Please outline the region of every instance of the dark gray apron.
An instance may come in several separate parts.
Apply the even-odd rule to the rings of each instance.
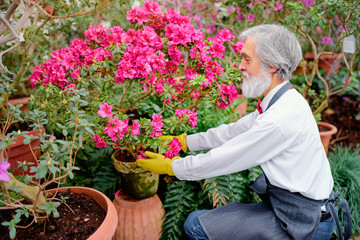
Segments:
[[[333,218],[337,219],[337,215],[334,209],[334,201],[326,200],[312,200],[298,193],[293,193],[287,190],[279,188],[270,184],[263,173],[251,187],[262,198],[263,202],[254,204],[243,204],[235,202],[219,208],[214,209],[200,216],[199,220],[203,228],[209,239],[229,240],[240,239],[312,239],[318,227],[321,217],[321,208],[325,203],[327,209],[332,208],[333,212],[329,210]],[[286,91],[292,87],[289,81],[273,96],[266,110],[270,108]],[[350,233],[351,231],[351,216],[350,218]],[[341,230],[337,229],[341,236]],[[347,232],[345,238],[349,235]]]

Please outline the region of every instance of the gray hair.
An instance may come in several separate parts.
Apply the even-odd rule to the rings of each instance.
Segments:
[[[282,26],[271,24],[267,25],[260,25],[247,29],[240,34],[239,39],[240,40],[245,42],[248,38],[256,40],[256,47],[255,52],[264,66],[267,67],[275,67],[279,69],[276,72],[282,80],[290,80],[292,73],[297,67],[299,63],[302,58],[302,51],[299,43],[294,33],[293,33],[286,28]]]

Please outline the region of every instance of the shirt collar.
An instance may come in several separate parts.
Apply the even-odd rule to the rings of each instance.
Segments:
[[[264,112],[266,110],[272,98],[280,88],[288,82],[289,81],[285,81],[283,82],[271,90],[263,99],[260,105]]]

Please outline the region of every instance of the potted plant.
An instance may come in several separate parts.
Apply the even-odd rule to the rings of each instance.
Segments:
[[[213,38],[204,39],[202,32],[194,28],[188,17],[182,16],[171,10],[163,12],[159,4],[148,0],[142,7],[136,7],[127,12],[127,18],[134,28],[126,31],[118,26],[107,28],[102,25],[92,26],[84,32],[84,39],[71,40],[70,47],[54,51],[49,59],[36,67],[29,80],[38,87],[34,99],[34,104],[48,113],[48,129],[61,133],[65,123],[62,119],[68,114],[68,103],[63,96],[70,89],[84,89],[86,93],[79,99],[89,104],[82,108],[89,122],[94,125],[92,134],[85,136],[99,148],[110,147],[117,150],[112,157],[117,169],[122,172],[130,171],[131,174],[144,170],[138,170],[135,160],[144,157],[144,150],[155,151],[171,158],[179,154],[182,146],[176,139],[163,142],[159,139],[163,135],[175,135],[190,131],[197,123],[197,108],[204,102],[223,108],[228,107],[238,96],[234,83],[240,80],[240,74],[234,65],[226,63],[227,71],[222,60],[227,45],[238,52],[242,45],[236,41],[232,33],[227,30],[222,30]],[[130,190],[126,193],[138,199],[140,195],[134,195],[134,190]],[[156,185],[156,181],[147,179],[148,185]],[[146,188],[143,183],[134,183],[136,187]],[[143,196],[148,197],[156,193],[156,187],[153,192]],[[131,186],[130,181],[123,180],[126,186]],[[126,170],[119,169],[125,165]],[[155,174],[147,172],[150,176]]]
[[[202,101],[210,102],[222,108],[228,107],[238,95],[233,83],[240,80],[238,71],[232,65],[225,71],[221,63],[226,42],[234,43],[234,37],[230,31],[220,31],[214,38],[204,39],[201,31],[195,29],[188,18],[169,9],[165,14],[157,3],[149,1],[142,7],[136,7],[128,12],[127,19],[134,24],[134,29],[124,30],[118,26],[104,28],[101,24],[84,31],[85,38],[71,40],[70,47],[54,51],[49,59],[36,67],[29,80],[37,86],[37,92],[34,96],[34,103],[49,113],[48,118],[53,130],[61,131],[62,118],[67,114],[68,102],[63,99],[64,92],[69,89],[85,89],[88,94],[80,99],[88,103],[84,111],[90,123],[95,124],[94,133],[91,137],[98,148],[111,147],[119,151],[115,155],[121,153],[128,156],[130,163],[144,156],[143,151],[147,149],[159,152],[171,158],[180,152],[180,143],[175,140],[166,143],[172,146],[168,149],[159,141],[161,134],[181,134],[197,124],[196,110]],[[40,98],[47,101],[40,102]]]
[[[104,222],[97,225],[100,229],[93,233],[93,240],[100,236],[110,240],[115,231],[117,223],[117,216],[115,208],[109,199],[104,195],[98,191],[86,188],[60,188],[65,182],[67,177],[73,178],[74,174],[73,171],[77,169],[76,164],[76,156],[83,140],[83,135],[86,130],[86,126],[92,126],[84,119],[84,115],[78,110],[79,104],[79,95],[82,91],[72,91],[68,99],[71,103],[70,107],[71,117],[67,119],[68,123],[67,131],[72,132],[71,136],[66,134],[63,139],[48,134],[42,130],[38,136],[32,137],[26,136],[26,131],[12,131],[0,137],[0,149],[1,153],[0,170],[0,183],[1,187],[0,196],[0,203],[5,206],[0,209],[0,211],[13,210],[12,219],[4,219],[1,224],[9,230],[10,239],[13,239],[19,229],[29,230],[29,234],[34,234],[30,230],[35,232],[36,227],[30,227],[34,224],[43,224],[53,217],[59,217],[59,210],[61,206],[67,205],[66,197],[60,197],[61,195],[66,196],[64,192],[77,193],[82,192],[96,200],[91,205],[100,204],[101,208],[106,212]],[[24,136],[25,142],[32,138],[38,138],[42,144],[40,145],[41,155],[37,159],[38,165],[20,162],[18,168],[30,168],[31,177],[27,174],[16,177],[11,173],[10,164],[5,153],[7,147],[12,145],[14,140],[19,136]],[[23,119],[17,114],[13,114],[10,108],[10,112],[5,112],[6,116],[11,115],[16,116],[8,121],[10,125],[15,121],[27,121],[30,127],[37,129],[41,128],[41,124],[46,125],[46,113],[37,109],[27,112]],[[46,228],[46,232],[43,232],[46,224],[37,228],[44,234],[55,230]],[[97,232],[104,228],[108,235]],[[93,222],[95,218],[85,220]],[[76,218],[74,210],[72,216]],[[11,193],[15,194],[15,198]]]

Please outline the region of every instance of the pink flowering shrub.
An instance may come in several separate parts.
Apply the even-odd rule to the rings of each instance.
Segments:
[[[179,142],[171,141],[166,149],[159,143],[159,137],[163,134],[174,134],[186,131],[197,125],[197,108],[201,102],[206,101],[224,109],[232,103],[238,94],[233,83],[239,80],[228,75],[235,69],[233,63],[225,72],[224,53],[228,48],[234,48],[238,53],[241,49],[242,45],[229,30],[219,30],[216,36],[206,39],[201,31],[195,28],[188,17],[179,14],[172,10],[163,11],[159,3],[148,1],[141,6],[131,9],[127,14],[127,19],[134,27],[126,31],[117,25],[106,29],[102,25],[92,26],[84,32],[84,39],[71,40],[70,47],[54,51],[49,59],[36,67],[29,80],[43,90],[60,92],[65,95],[83,88],[89,93],[83,99],[84,103],[83,110],[89,117],[89,122],[95,125],[89,138],[100,148],[109,147],[129,151],[135,158],[142,157],[141,153],[147,149],[163,153],[169,158],[179,154],[181,146]],[[59,96],[47,96],[52,99]],[[64,107],[62,114],[67,112]]]

